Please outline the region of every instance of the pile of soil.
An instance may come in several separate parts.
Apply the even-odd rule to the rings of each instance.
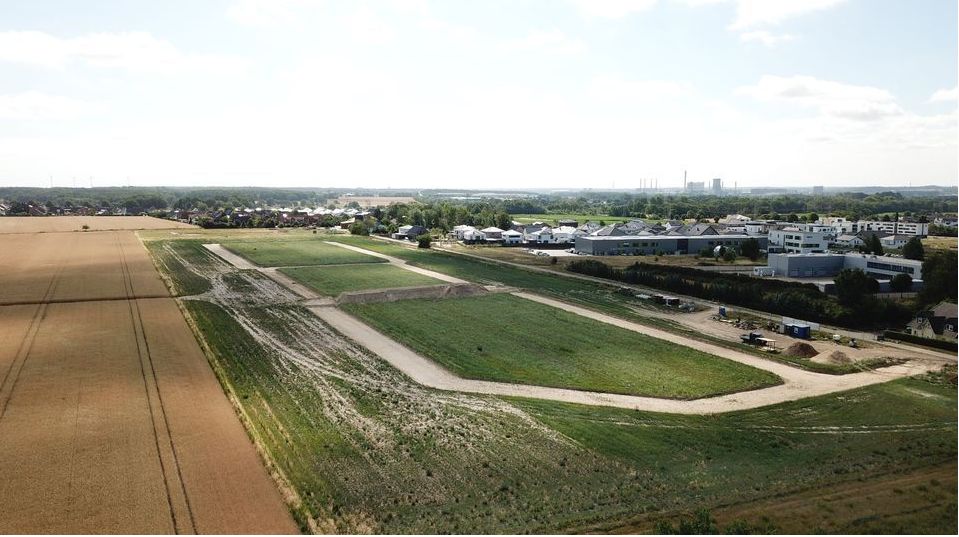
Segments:
[[[794,357],[811,358],[819,354],[819,352],[812,346],[807,343],[801,342],[795,342],[784,350],[783,354]]]
[[[836,364],[846,364],[851,363],[851,359],[843,352],[837,350],[828,355],[829,362]]]

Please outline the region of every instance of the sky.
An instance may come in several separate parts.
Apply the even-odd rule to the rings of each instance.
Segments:
[[[957,3],[953,0],[368,0],[237,0],[91,1],[0,0],[0,186],[200,185],[399,188],[592,188],[681,187],[685,169],[691,182],[721,177],[727,187],[783,186],[956,185],[959,172],[957,141]]]

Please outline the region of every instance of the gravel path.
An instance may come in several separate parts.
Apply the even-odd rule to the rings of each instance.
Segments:
[[[457,376],[431,360],[417,353],[336,307],[306,303],[307,308],[342,334],[366,347],[418,383],[436,389],[489,395],[527,397],[563,402],[682,414],[714,414],[755,408],[867,386],[938,369],[942,361],[914,360],[906,364],[846,375],[830,375],[811,372],[730,349],[690,339],[680,335],[629,321],[535,294],[516,291],[515,296],[552,306],[601,322],[700,350],[777,374],[785,381],[778,386],[726,395],[692,400],[665,399],[466,379]],[[330,242],[341,247],[382,258],[402,268],[456,283],[465,281],[431,271],[410,266],[399,259],[353,246]],[[228,261],[233,254],[220,255],[221,249],[205,246]],[[277,273],[260,267],[260,271],[273,277]]]
[[[471,283],[464,280],[444,274],[426,269],[410,265],[404,260],[394,257],[350,245],[328,241],[324,241],[328,244],[337,246],[357,252],[387,260],[390,263],[400,268],[451,283]]]

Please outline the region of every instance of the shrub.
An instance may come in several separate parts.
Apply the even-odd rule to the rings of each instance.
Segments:
[[[423,234],[416,237],[418,248],[430,248],[431,244],[431,238],[429,234]]]

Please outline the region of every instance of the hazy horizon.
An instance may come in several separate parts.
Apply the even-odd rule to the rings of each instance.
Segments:
[[[956,2],[944,0],[910,3],[887,0],[609,0],[450,2],[411,0],[340,2],[333,0],[220,0],[212,2],[97,2],[95,7],[62,1],[5,3],[0,39],[0,186],[261,186],[278,182],[289,188],[498,189],[634,189],[655,178],[662,189],[682,187],[684,169],[690,182],[722,177],[728,188],[832,186],[857,187],[955,186],[959,181]]]

